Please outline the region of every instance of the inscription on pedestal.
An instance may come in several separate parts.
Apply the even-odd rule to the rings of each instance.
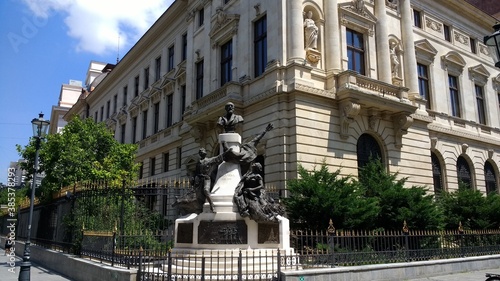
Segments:
[[[204,221],[200,222],[198,230],[198,244],[248,244],[247,233],[247,226],[244,220],[238,220],[236,221],[222,221],[214,222]]]
[[[176,236],[177,243],[193,243],[193,223],[180,223],[178,224],[177,233],[177,238]]]
[[[261,244],[278,244],[280,243],[279,238],[279,223],[259,223],[258,226],[258,243]]]

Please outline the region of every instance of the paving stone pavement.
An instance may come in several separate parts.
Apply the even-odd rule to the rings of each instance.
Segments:
[[[475,271],[460,273],[438,276],[422,278],[414,279],[408,279],[404,281],[485,281],[486,279],[485,274],[488,273],[495,273],[500,274],[500,268],[496,269],[488,269],[479,271]]]

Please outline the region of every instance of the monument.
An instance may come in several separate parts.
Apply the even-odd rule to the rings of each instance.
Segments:
[[[218,137],[221,154],[210,158],[200,155],[200,161],[196,172],[193,181],[193,192],[186,198],[179,198],[175,204],[187,214],[175,220],[175,239],[172,254],[181,256],[186,259],[205,257],[216,254],[225,256],[224,261],[228,263],[227,257],[247,256],[260,257],[251,261],[253,268],[257,265],[265,271],[276,270],[278,251],[283,255],[293,255],[293,251],[290,247],[289,234],[289,221],[284,216],[284,209],[276,202],[266,194],[263,179],[261,175],[262,167],[260,163],[256,162],[258,144],[265,134],[273,129],[273,124],[268,124],[262,133],[254,137],[251,141],[242,144],[240,135],[234,129],[244,120],[241,116],[234,114],[234,106],[231,102],[225,105],[226,114],[218,119],[218,123],[224,131]],[[190,267],[197,272],[219,266],[212,263],[207,264],[194,264]],[[209,169],[217,167],[217,172],[214,183],[210,186]],[[233,275],[237,273],[238,267],[225,267],[225,274]],[[180,265],[172,265],[171,272],[178,273],[185,269]],[[248,266],[239,267],[240,271]],[[198,210],[189,214],[189,210]]]

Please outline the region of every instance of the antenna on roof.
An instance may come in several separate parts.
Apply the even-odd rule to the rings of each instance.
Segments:
[[[117,57],[116,62],[118,65],[119,59],[119,55],[120,39],[120,31],[118,34],[117,50]]]

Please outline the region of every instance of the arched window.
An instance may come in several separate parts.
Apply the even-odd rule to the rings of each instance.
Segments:
[[[468,163],[464,157],[460,156],[457,160],[457,175],[459,183],[461,182],[468,185],[468,187],[473,188],[472,181],[472,177]]]
[[[363,167],[371,160],[379,159],[383,163],[382,155],[380,146],[374,138],[368,134],[362,134],[359,138],[357,144],[357,152],[358,166],[358,170]]]
[[[431,153],[431,161],[432,167],[433,181],[434,191],[436,195],[440,194],[443,190],[443,176],[440,162],[436,154],[432,152]]]
[[[486,162],[484,166],[485,185],[487,194],[493,193],[497,192],[497,178],[494,171],[493,166],[490,162]]]

